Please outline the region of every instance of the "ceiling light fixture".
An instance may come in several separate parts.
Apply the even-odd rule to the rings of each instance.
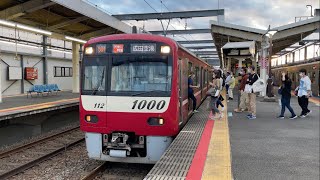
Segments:
[[[84,44],[87,42],[87,41],[76,38],[71,37],[69,36],[65,36],[65,39],[78,42]]]
[[[17,24],[17,28],[20,28],[21,29],[30,31],[42,34],[48,35],[48,36],[52,35],[52,32],[47,31],[35,28],[32,27],[19,24]]]

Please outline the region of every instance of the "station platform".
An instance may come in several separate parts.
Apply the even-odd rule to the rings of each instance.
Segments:
[[[42,96],[38,96],[31,98],[27,98],[27,95],[5,96],[3,98],[2,103],[0,103],[0,121],[7,120],[15,118],[20,117],[36,114],[46,112],[62,109],[78,106],[79,104],[79,94],[65,91],[61,91],[56,95]]]
[[[234,113],[233,111],[236,107],[238,102],[236,100],[224,101],[225,109],[223,118],[219,120],[210,120],[208,117],[210,113],[206,108],[208,100],[204,101],[199,110],[200,112],[193,115],[189,121],[176,138],[165,153],[145,178],[145,180],[183,180],[181,179],[197,180],[246,179],[318,179],[319,173],[319,98],[311,98],[309,101],[309,109],[314,112],[305,118],[289,119],[288,109],[285,115],[287,119],[276,119],[280,112],[278,101],[274,102],[264,102],[262,97],[257,97],[257,119],[251,120],[246,118],[247,113]],[[291,104],[298,116],[301,110],[298,104],[296,97],[292,97]],[[237,99],[236,91],[233,99]]]
[[[305,118],[289,119],[291,115],[287,108],[285,112],[285,119],[279,119],[276,117],[280,115],[281,108],[277,100],[281,97],[276,97],[276,102],[264,102],[262,97],[257,97],[257,119],[249,120],[246,117],[247,113],[236,113],[232,112],[237,106],[237,101],[233,100],[228,103],[228,109],[230,116],[228,117],[229,123],[232,158],[232,170],[234,179],[319,179],[319,120],[320,114],[319,107],[320,99],[316,97],[309,98],[309,108],[313,112]],[[291,105],[297,115],[300,115],[301,109],[298,104],[297,97],[292,96],[291,101]]]
[[[175,139],[168,149],[145,178],[147,180],[178,180],[187,179],[191,180],[206,179],[210,180],[215,179],[232,179],[231,166],[231,155],[229,139],[229,132],[227,116],[227,111],[223,112],[223,117],[218,120],[209,120],[210,111],[207,110],[207,105],[209,98],[206,99],[198,109],[200,112],[193,115],[186,125]],[[225,108],[227,108],[226,104]]]

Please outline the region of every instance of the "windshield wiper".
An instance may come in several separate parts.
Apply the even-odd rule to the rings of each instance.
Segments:
[[[151,90],[153,91],[140,92],[141,93],[132,94],[132,96],[143,95],[141,94],[146,94],[154,92],[166,92],[168,91],[158,90]]]
[[[104,78],[105,69],[104,67],[102,74],[100,82],[98,82],[98,86],[97,84],[96,88],[94,88],[91,95],[96,95],[97,92],[100,91],[100,86],[101,88]]]

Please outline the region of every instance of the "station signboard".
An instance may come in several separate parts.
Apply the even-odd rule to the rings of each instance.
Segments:
[[[33,67],[25,67],[25,80],[33,80],[38,79],[38,69]]]

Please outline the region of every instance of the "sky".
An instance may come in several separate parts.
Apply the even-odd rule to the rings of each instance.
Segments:
[[[308,9],[305,5],[313,5],[313,10],[320,7],[320,0],[117,0],[113,1],[107,0],[86,0],[93,4],[94,4],[103,9],[110,14],[116,14],[149,13],[158,12],[198,10],[219,9],[225,9],[225,22],[240,25],[261,29],[267,29],[269,25],[273,28],[295,22],[295,17],[306,16],[310,16],[311,12],[310,7]],[[182,29],[186,28],[191,29],[210,28],[209,20],[216,20],[216,17],[207,17],[205,18],[196,18],[184,20],[177,19],[171,20],[169,29]],[[148,21],[126,21],[130,26],[135,25],[141,28],[143,27],[147,30],[163,30],[160,21],[156,20],[150,20]],[[179,40],[210,39],[212,39],[211,34],[193,34],[191,35],[175,36],[174,39]],[[152,8],[147,4],[148,2],[152,7]],[[164,21],[164,25],[168,22]]]

